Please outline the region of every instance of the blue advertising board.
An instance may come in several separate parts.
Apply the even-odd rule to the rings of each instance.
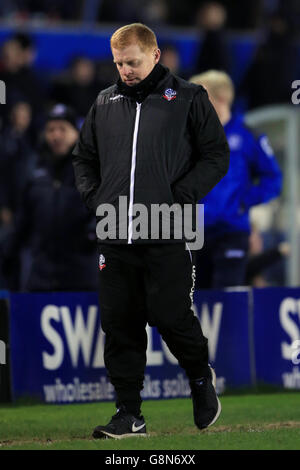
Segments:
[[[300,360],[300,288],[265,288],[265,289],[253,289],[254,328],[255,356],[257,381],[275,385],[279,385],[287,388],[300,389],[300,372],[299,368]]]
[[[249,293],[250,289],[242,289],[227,291],[219,291],[215,290],[205,291],[196,291],[194,297],[194,307],[197,311],[204,334],[208,338],[209,356],[210,362],[215,369],[217,376],[217,388],[220,393],[228,387],[248,386],[254,383],[255,379],[255,374],[253,360],[251,332],[249,320]]]
[[[25,395],[38,398],[50,403],[66,403],[113,400],[114,396],[113,389],[106,377],[103,361],[103,353],[104,335],[100,328],[100,320],[96,293],[54,293],[52,294],[11,294],[10,332],[12,391],[14,399]]]
[[[12,294],[10,309],[10,336],[12,388],[13,397],[17,398],[25,395],[39,398],[48,403],[67,403],[114,400],[113,389],[107,378],[103,358],[105,336],[100,327],[100,315],[96,293],[63,293],[37,294]],[[227,386],[250,385],[251,379],[247,307],[248,303],[248,291],[228,293],[224,292],[200,291],[195,293],[194,308],[200,319],[205,334],[209,340],[210,361],[215,366],[218,376],[218,388],[221,393]],[[190,391],[187,378],[155,328],[148,328],[147,366],[145,372],[145,381],[142,395],[144,399],[154,399],[190,396]]]
[[[0,403],[5,402],[10,400],[10,368],[9,345],[9,330],[8,326],[9,318],[9,309],[8,305],[9,295],[9,291],[0,291]]]
[[[255,374],[253,374],[252,353],[251,349],[252,343],[249,333],[248,302],[248,288],[232,292],[218,291],[195,291],[193,308],[200,321],[203,332],[208,339],[209,353],[209,359],[217,374],[217,393],[223,393],[227,387],[251,386],[255,379]],[[148,329],[148,341],[150,341],[150,349],[148,346],[147,364],[144,389],[142,393],[143,398],[160,398],[183,397],[191,395],[187,378],[175,359],[157,333],[155,329]]]
[[[47,403],[73,403],[114,400],[114,390],[107,378],[103,357],[105,336],[100,326],[100,313],[96,293],[63,293],[37,294],[10,294],[10,337],[12,392],[13,398],[24,396],[36,397]],[[229,291],[195,291],[193,310],[198,317],[204,333],[208,340],[210,362],[217,372],[217,389],[220,394],[226,389],[253,385],[262,382],[289,388],[300,388],[300,289],[289,288],[243,289]],[[153,399],[187,397],[191,394],[187,378],[156,329],[147,326],[148,342],[143,399]]]

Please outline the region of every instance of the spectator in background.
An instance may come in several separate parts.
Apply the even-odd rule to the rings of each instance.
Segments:
[[[29,103],[34,113],[40,113],[44,103],[44,97],[37,77],[32,67],[35,53],[34,49],[34,45],[31,39],[27,34],[19,33],[6,40],[2,48],[1,79],[6,83],[6,106],[1,106],[1,112],[4,119],[8,119],[9,113],[12,107],[16,102],[25,101]]]
[[[231,115],[231,107],[234,97],[234,86],[229,76],[223,72],[211,70],[205,73],[192,77],[190,81],[204,86],[224,128],[229,145],[231,154],[229,170],[225,177],[218,183],[206,197],[199,202],[204,203],[204,218],[205,228],[204,247],[197,252],[196,275],[196,288],[220,288],[244,285],[248,258],[248,240],[250,231],[249,210],[252,206],[266,202],[280,194],[281,186],[281,173],[266,135],[255,136],[245,125],[240,117]]]
[[[249,258],[246,271],[246,283],[255,287],[267,287],[269,284],[264,272],[271,267],[278,266],[278,262],[282,261],[290,255],[290,245],[285,240],[270,248],[264,251],[264,242],[262,236],[256,227],[252,224],[249,240]]]
[[[170,72],[174,74],[184,78],[184,75],[181,70],[180,65],[180,56],[178,51],[176,47],[170,44],[169,44],[162,47],[161,52],[161,61],[160,59],[161,64],[168,68]]]
[[[299,34],[300,30],[300,4],[299,0],[280,0],[280,12],[291,26],[294,34]]]
[[[168,16],[168,6],[166,0],[143,0],[142,2],[139,0],[103,0],[100,4],[98,15],[98,21],[101,22],[121,22],[119,23],[136,21],[147,22],[154,26],[165,24]]]
[[[10,16],[14,14],[17,10],[17,0],[2,0],[0,3],[0,16],[1,18],[5,18]]]
[[[34,151],[34,136],[32,130],[32,111],[30,105],[25,102],[18,102],[13,107],[9,116],[9,121],[3,130],[0,136],[1,153],[0,154],[0,248],[4,240],[8,238],[13,230],[16,213],[21,203],[21,198],[27,179],[32,171],[36,160],[36,155]],[[0,271],[0,282],[2,288],[11,285],[17,285],[19,277],[17,272],[18,268],[18,257],[11,257],[11,265],[10,278],[5,281]]]
[[[14,260],[24,244],[28,241],[32,257],[32,263],[26,288],[31,291],[70,291],[95,290],[97,286],[97,266],[95,262],[96,237],[95,232],[95,217],[84,207],[74,183],[74,175],[71,157],[71,152],[78,137],[78,132],[75,113],[69,108],[63,105],[57,105],[50,112],[47,118],[44,135],[45,141],[40,154],[40,158],[22,195],[22,204],[17,214],[14,232],[2,246],[4,260],[3,271],[8,280],[17,279],[10,270],[19,266]],[[16,289],[16,284],[8,287]]]
[[[237,30],[241,31],[246,30],[254,30],[260,27],[263,21],[265,11],[272,7],[271,3],[277,2],[277,0],[251,0],[239,2],[235,0],[223,0],[222,2],[225,6],[227,10],[228,14],[228,28],[233,30]]]
[[[143,8],[142,17],[143,22],[150,24],[152,26],[158,26],[166,24],[168,13],[168,9],[167,5],[166,0],[147,0],[144,4]]]
[[[167,9],[168,13],[167,20],[168,24],[177,26],[181,26],[192,25],[195,20],[195,12],[198,7],[203,3],[203,0],[184,0],[186,1],[180,0],[166,0]]]
[[[83,0],[62,0],[14,0],[14,10],[13,12],[18,19],[26,20],[35,18],[48,20],[55,22],[65,20],[72,20],[79,19],[83,4]]]
[[[292,33],[299,33],[300,29],[300,4],[299,0],[259,0],[263,5],[263,11],[264,23],[266,23],[271,17],[275,15],[280,16],[283,20],[287,22]]]
[[[99,8],[98,17],[98,22],[118,22],[137,21],[141,20],[140,12],[141,14],[141,4],[140,0],[103,0],[100,4]]]
[[[34,149],[34,138],[31,126],[32,120],[32,111],[30,105],[25,102],[18,102],[13,107],[10,114],[10,120],[9,124],[3,131],[0,137],[1,150],[0,157],[0,194],[1,220],[3,225],[12,225],[14,216],[19,206],[21,197],[27,178],[32,171],[35,163],[36,157]]]
[[[266,39],[258,48],[255,58],[250,67],[245,77],[241,86],[241,94],[247,98],[248,106],[250,109],[262,106],[280,103],[290,103],[291,97],[291,84],[297,77],[298,61],[296,60],[297,54],[296,45],[294,41],[293,29],[287,20],[279,13],[275,13],[270,20],[270,29]]]
[[[230,0],[218,0],[218,4],[222,5],[227,10],[227,20],[226,25],[228,29],[232,30],[245,31],[257,30],[263,26],[270,16],[280,9],[280,13],[282,17],[292,21],[295,28],[299,30],[300,20],[300,4],[299,0],[248,0],[244,1]],[[168,13],[167,20],[168,24],[182,26],[193,24],[196,10],[202,7],[208,0],[166,0]]]
[[[200,7],[196,15],[196,22],[202,37],[201,39],[202,43],[198,57],[195,64],[195,70],[199,73],[211,69],[230,71],[230,61],[228,49],[226,41],[225,30],[225,26],[227,15],[225,8],[218,2],[214,1],[208,1]]]
[[[51,100],[55,102],[63,102],[74,109],[79,116],[85,116],[90,108],[101,88],[101,84],[99,84],[96,78],[96,68],[94,62],[90,59],[86,57],[77,57],[72,62],[70,70],[56,79],[50,92]]]
[[[104,89],[108,87],[113,83],[117,81],[118,77],[118,76],[114,62],[113,64],[110,58],[109,60],[101,60],[97,62],[96,67],[97,72],[96,73],[97,81],[99,85],[99,87],[98,91]]]

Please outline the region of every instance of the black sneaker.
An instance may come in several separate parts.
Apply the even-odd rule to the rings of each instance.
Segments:
[[[193,404],[193,412],[195,425],[200,429],[203,429],[215,423],[221,412],[221,404],[216,394],[215,388],[216,384],[216,376],[214,371],[210,366],[210,377],[205,377],[190,381],[191,393]]]
[[[96,439],[107,438],[111,438],[120,439],[129,437],[142,436],[144,437],[147,436],[146,431],[146,425],[143,416],[141,416],[138,418],[128,413],[124,408],[120,408],[117,412],[112,418],[110,422],[105,426],[97,426],[93,432],[92,437]]]

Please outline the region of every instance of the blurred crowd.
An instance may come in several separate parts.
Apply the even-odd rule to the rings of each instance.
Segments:
[[[198,28],[202,44],[192,70],[183,70],[179,53],[174,44],[164,44],[161,62],[174,73],[188,79],[191,75],[211,69],[226,71],[230,76],[232,64],[226,34],[229,29],[262,29],[261,41],[251,65],[236,93],[237,100],[245,100],[247,109],[274,103],[290,102],[290,89],[292,81],[296,78],[295,43],[300,23],[300,2],[296,0],[252,0],[247,2],[186,0],[117,0],[89,1],[75,0],[71,2],[64,0],[2,0],[0,4],[0,18],[21,22],[37,18],[53,22],[64,20],[80,21],[85,18],[91,19],[91,11],[98,22],[124,22],[141,21],[155,28],[159,25],[194,26]],[[24,205],[24,191],[29,191],[30,197],[37,197],[42,200],[45,195],[36,180],[32,186],[32,174],[38,168],[40,172],[49,172],[52,187],[56,188],[65,183],[70,184],[67,170],[58,165],[51,164],[45,155],[58,153],[45,133],[49,121],[49,111],[58,103],[64,103],[62,115],[70,108],[74,113],[74,121],[66,119],[77,130],[99,91],[114,82],[118,76],[112,62],[98,62],[84,56],[75,57],[64,71],[56,75],[50,75],[47,81],[40,79],[34,66],[36,46],[30,35],[21,32],[13,35],[2,46],[0,64],[0,77],[6,84],[6,106],[0,106],[0,252],[4,267],[0,273],[0,288],[24,289],[29,275],[20,266],[20,257],[13,259],[12,254],[16,249],[6,244],[16,230],[20,208]],[[91,252],[91,220],[86,216],[84,228],[87,242],[80,241],[83,251]],[[21,258],[27,260],[27,250],[30,245],[30,236],[26,238],[24,233],[21,250]],[[54,193],[49,190],[44,210],[55,200]],[[29,204],[28,211],[36,211],[37,217],[41,217],[40,212]],[[72,138],[69,147],[62,153],[68,156],[73,143]],[[85,289],[94,289],[95,285],[83,285]],[[66,277],[62,267],[59,280]],[[71,197],[69,211],[74,206]],[[47,259],[42,259],[41,264],[48,264]],[[27,189],[30,180],[31,187]]]
[[[198,11],[206,4],[208,0],[80,0],[75,0],[71,2],[67,0],[2,0],[0,4],[0,17],[7,20],[23,22],[30,21],[42,21],[52,23],[63,21],[82,21],[127,23],[134,22],[143,22],[152,26],[168,25],[175,26],[194,26]],[[276,12],[280,12],[281,17],[289,21],[294,29],[299,31],[300,17],[300,5],[298,0],[255,0],[239,2],[235,0],[218,0],[218,4],[223,7],[226,18],[226,25],[231,29],[254,29],[259,28]]]

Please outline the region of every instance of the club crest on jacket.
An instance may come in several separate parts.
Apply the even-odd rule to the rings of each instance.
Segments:
[[[177,94],[178,93],[174,90],[170,88],[169,88],[165,90],[163,97],[164,98],[169,101],[170,101],[176,98]]]

